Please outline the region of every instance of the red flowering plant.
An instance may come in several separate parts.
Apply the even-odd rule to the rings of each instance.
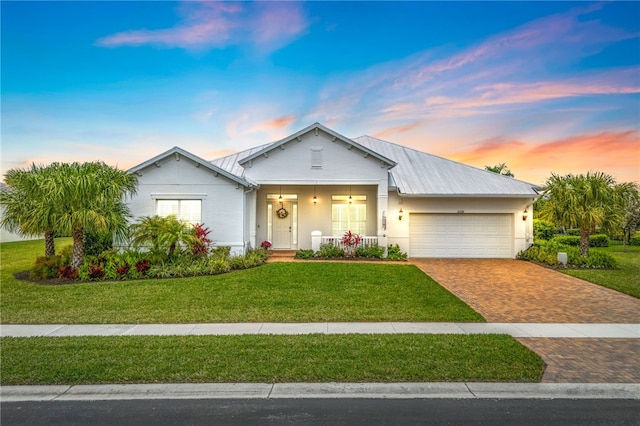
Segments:
[[[352,256],[355,252],[356,247],[359,245],[362,240],[362,238],[360,235],[353,233],[349,229],[343,236],[341,241],[345,249],[345,255]]]
[[[260,244],[260,247],[266,250],[268,250],[272,245],[272,243],[270,241],[266,240]]]
[[[194,224],[193,227],[193,235],[195,238],[192,242],[191,247],[193,255],[197,257],[202,257],[207,255],[212,241],[208,236],[211,232],[208,227],[206,227],[202,224]]]

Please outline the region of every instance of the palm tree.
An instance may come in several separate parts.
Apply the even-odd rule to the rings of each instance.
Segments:
[[[553,174],[547,181],[543,190],[543,196],[546,200],[543,209],[540,213],[540,217],[553,222],[559,226],[580,229],[580,255],[587,257],[589,252],[589,235],[595,232],[596,228],[611,230],[620,225],[624,219],[629,202],[638,197],[638,192],[634,184],[630,183],[617,184],[613,176],[600,172],[590,172],[585,175],[572,175],[560,176]]]
[[[57,206],[53,203],[44,189],[45,183],[49,178],[50,170],[46,167],[33,164],[30,169],[11,169],[5,175],[6,187],[0,194],[0,205],[5,209],[0,226],[12,232],[25,236],[45,236],[45,256],[55,255],[55,222],[58,216]]]
[[[498,174],[510,177],[515,177],[515,176],[510,170],[507,166],[506,163],[502,163],[494,166],[485,166],[485,170]]]
[[[132,244],[135,248],[146,247],[150,249],[152,253],[160,256],[164,259],[172,259],[176,253],[176,251],[181,244],[193,245],[199,242],[194,235],[193,227],[189,223],[178,220],[175,215],[169,215],[165,217],[156,215],[144,217],[137,223],[131,227]]]
[[[43,190],[56,206],[57,211],[61,212],[56,218],[56,227],[59,231],[71,234],[73,238],[73,245],[72,266],[77,268],[82,265],[84,257],[84,249],[83,238],[85,230],[89,231],[113,233],[117,238],[123,236],[127,228],[127,220],[130,216],[129,211],[125,203],[125,196],[136,194],[137,178],[125,172],[109,166],[102,162],[94,162],[80,163],[54,163],[49,167],[50,171],[49,178],[45,183]]]

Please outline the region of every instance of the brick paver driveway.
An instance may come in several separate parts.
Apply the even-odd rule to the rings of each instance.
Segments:
[[[506,259],[414,259],[410,261],[485,317],[488,322],[583,323],[640,323],[640,300],[635,298],[528,262]],[[522,338],[517,339],[544,358],[547,365],[542,382],[640,382],[640,342],[636,339],[558,339]]]

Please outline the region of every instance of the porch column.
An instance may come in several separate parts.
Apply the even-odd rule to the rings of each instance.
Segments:
[[[253,248],[257,247],[256,235],[257,231],[257,224],[256,220],[257,214],[256,210],[257,208],[257,191],[254,189],[245,193],[245,210],[244,214],[245,220],[245,244],[249,244]]]
[[[387,217],[389,216],[388,205],[388,182],[386,179],[378,184],[377,202],[377,207],[376,224],[378,244],[386,249],[387,245],[387,231],[383,222],[388,221]]]

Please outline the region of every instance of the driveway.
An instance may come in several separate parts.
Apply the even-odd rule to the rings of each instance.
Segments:
[[[630,296],[527,262],[508,259],[422,259],[414,258],[410,261],[482,315],[488,322],[525,323],[587,323],[594,324],[611,323],[640,324],[640,300]],[[540,355],[547,365],[542,382],[583,382],[640,383],[640,341],[636,339],[602,339],[520,338],[519,341]]]
[[[579,323],[640,323],[640,299],[635,298],[528,262],[509,259],[424,259],[412,258],[410,261],[481,314],[489,322]]]

